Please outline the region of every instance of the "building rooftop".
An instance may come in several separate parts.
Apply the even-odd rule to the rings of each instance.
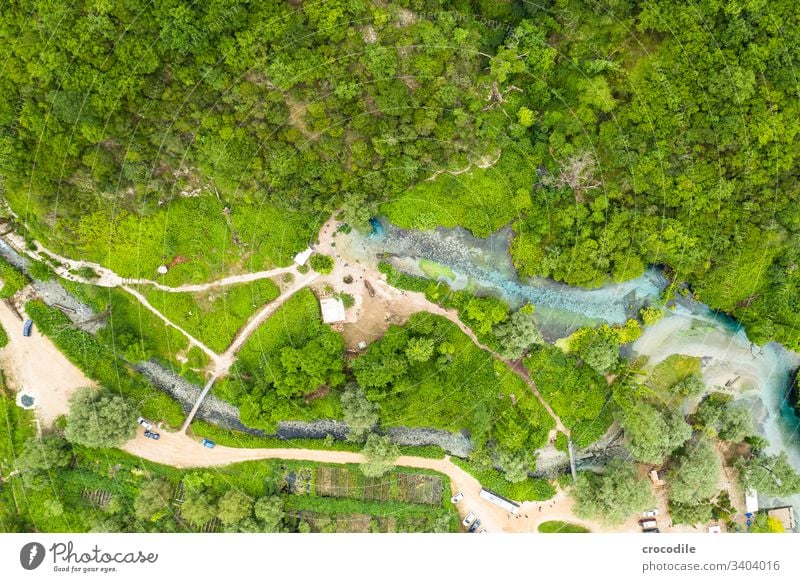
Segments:
[[[296,265],[300,266],[304,265],[314,251],[309,247],[295,255],[293,261]]]
[[[754,514],[758,511],[759,507],[757,495],[755,491],[751,490],[747,490],[745,494],[745,502],[746,512]]]
[[[333,297],[321,299],[320,301],[323,323],[338,323],[346,320],[345,308],[341,299]]]
[[[767,510],[767,515],[780,521],[786,531],[791,531],[795,529],[796,521],[795,523],[794,508],[791,506],[782,506],[773,508]]]

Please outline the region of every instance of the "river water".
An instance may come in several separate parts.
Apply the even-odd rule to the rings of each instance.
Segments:
[[[660,269],[650,268],[641,276],[625,282],[609,284],[597,289],[584,289],[541,278],[519,279],[508,252],[511,234],[507,227],[484,239],[476,238],[463,228],[417,231],[398,228],[383,219],[374,219],[372,232],[360,234],[356,231],[337,237],[337,250],[347,260],[376,263],[383,257],[403,272],[439,279],[455,289],[469,289],[479,294],[500,296],[515,308],[529,301],[536,306],[536,318],[548,340],[563,337],[579,327],[604,323],[623,323],[643,306],[657,301],[668,281]],[[757,346],[748,340],[745,330],[734,320],[690,299],[679,296],[660,322],[647,328],[631,348],[633,354],[647,356],[653,366],[673,353],[701,357],[702,374],[707,385],[729,393],[749,406],[758,432],[770,441],[770,452],[786,451],[793,466],[800,472],[800,421],[789,399],[791,381],[800,363],[800,356],[775,343]],[[791,503],[800,511],[800,495],[784,501]],[[761,503],[770,506],[778,502],[761,497]]]

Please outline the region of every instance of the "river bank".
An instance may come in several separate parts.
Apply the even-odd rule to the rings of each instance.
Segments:
[[[462,228],[417,231],[398,228],[381,219],[373,222],[372,232],[355,232],[337,236],[337,252],[347,260],[365,263],[375,268],[380,260],[386,260],[403,273],[442,280],[455,289],[468,289],[475,293],[501,297],[514,307],[529,301],[536,306],[536,318],[546,338],[551,341],[567,335],[579,327],[604,323],[622,323],[645,305],[657,303],[669,282],[662,271],[652,267],[636,279],[595,289],[583,289],[537,278],[522,280],[517,276],[508,251],[510,232],[506,227],[484,239],[478,239]],[[676,296],[661,321],[645,329],[643,334],[630,348],[630,355],[647,357],[651,367],[675,353],[700,357],[702,376],[709,389],[726,392],[749,406],[757,432],[770,441],[769,453],[786,452],[793,467],[800,472],[800,417],[792,397],[794,380],[800,361],[800,356],[773,342],[760,346],[752,344],[740,323],[690,298]],[[789,499],[777,500],[762,498],[763,504],[792,503],[800,513],[800,495]]]

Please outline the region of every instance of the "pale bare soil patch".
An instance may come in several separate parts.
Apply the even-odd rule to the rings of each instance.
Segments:
[[[5,373],[10,387],[17,392],[23,391],[35,398],[35,414],[42,427],[50,427],[59,416],[65,415],[68,411],[70,397],[78,388],[97,385],[88,378],[57,349],[50,339],[43,335],[34,327],[30,337],[23,337],[23,324],[5,302],[0,301],[0,323],[6,331],[9,339],[8,345],[0,350],[0,365]],[[20,313],[25,317],[24,311],[20,308]]]

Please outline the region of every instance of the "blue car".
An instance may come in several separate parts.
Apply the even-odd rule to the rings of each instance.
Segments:
[[[24,324],[23,333],[24,337],[30,337],[31,335],[32,328],[33,324],[32,320],[28,319],[29,320],[26,320]]]
[[[154,431],[149,430],[145,430],[144,432],[144,436],[153,440],[157,440],[160,438],[160,434]]]
[[[215,446],[215,442],[211,440],[205,438],[201,440],[201,444],[206,447],[209,448],[214,448]]]

